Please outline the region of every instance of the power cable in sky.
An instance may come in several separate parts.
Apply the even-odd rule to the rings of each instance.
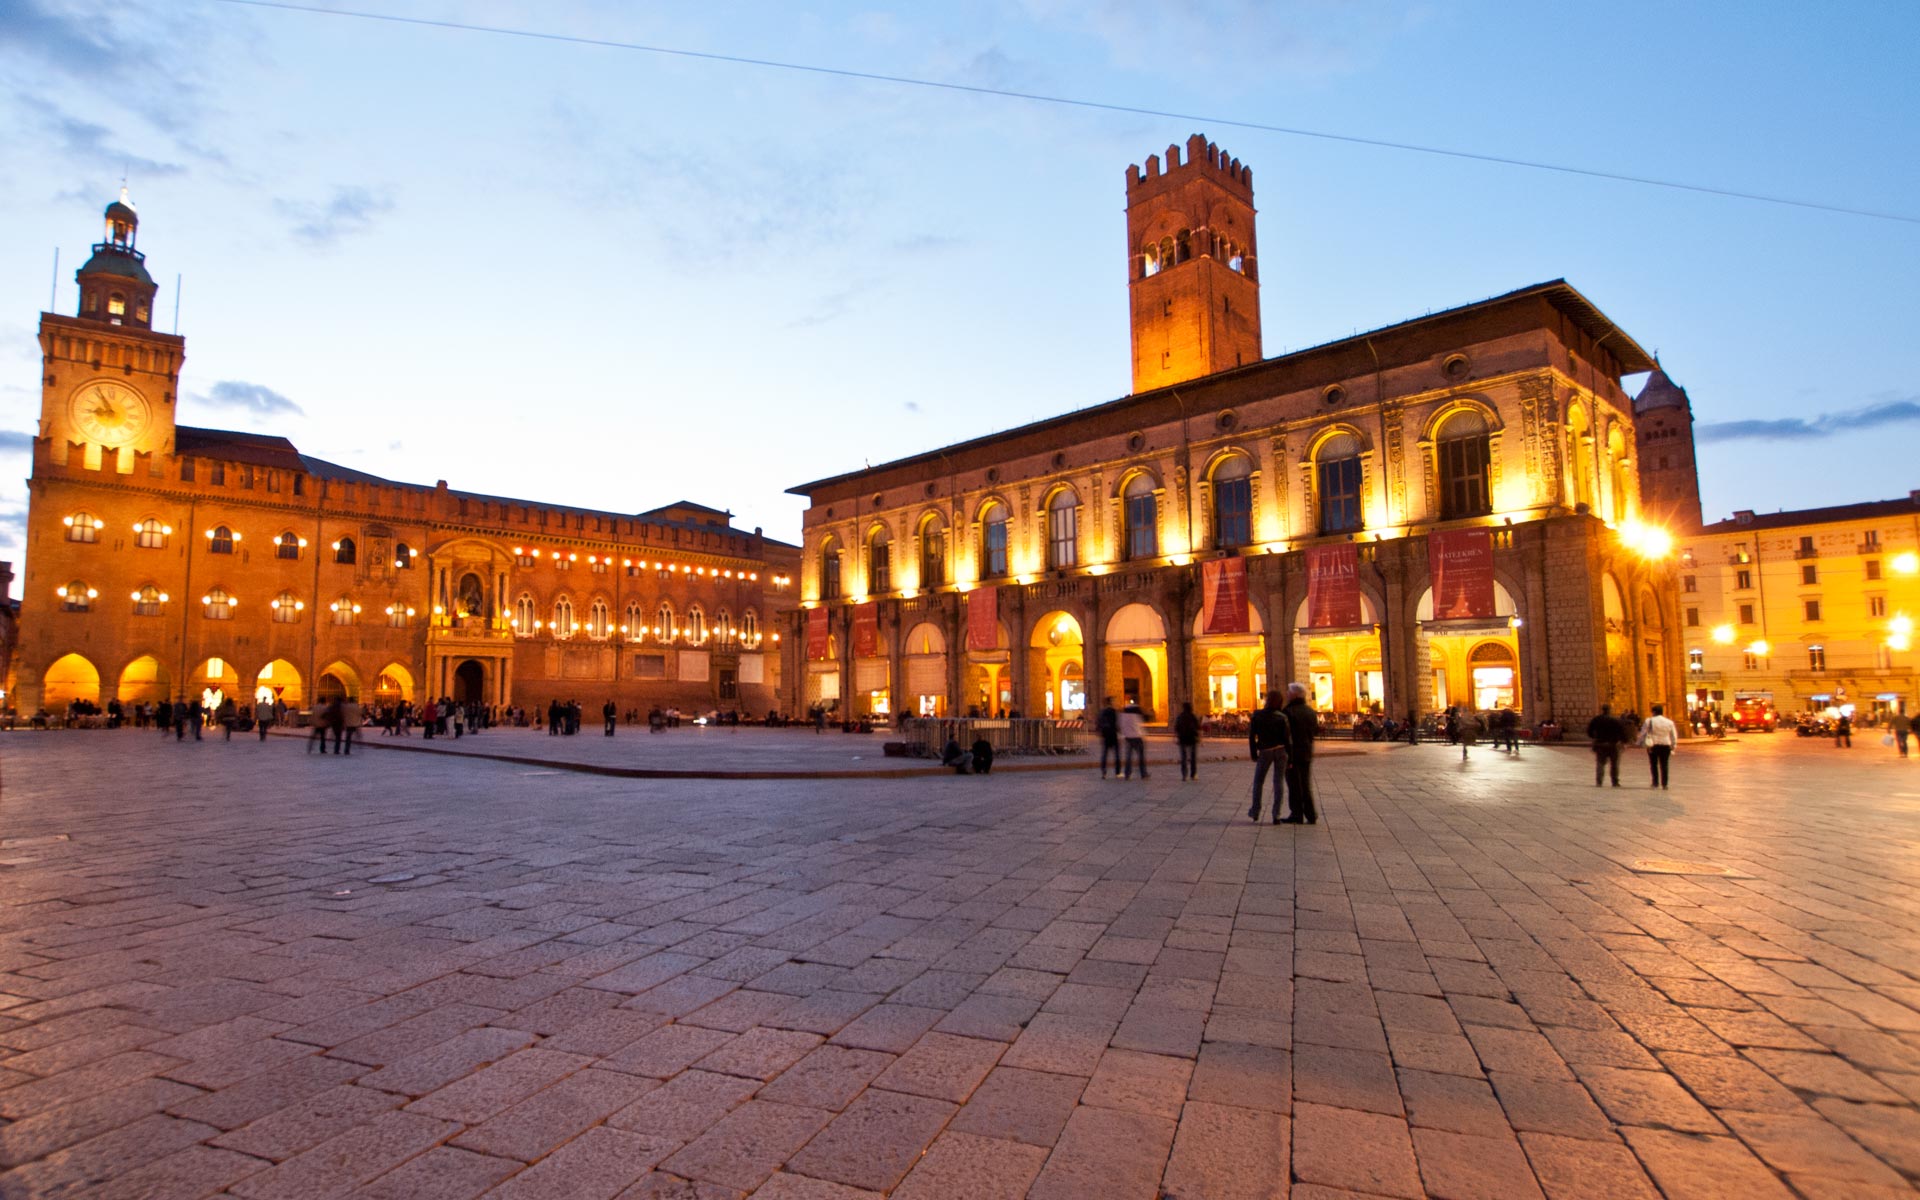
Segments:
[[[1920,216],[1850,207],[1845,205],[1500,155],[1250,121],[985,86],[560,33],[293,3],[282,0],[213,0],[230,5],[555,42],[953,92],[1181,121],[1208,126],[1219,126],[1528,169],[1858,217],[1920,225]]]

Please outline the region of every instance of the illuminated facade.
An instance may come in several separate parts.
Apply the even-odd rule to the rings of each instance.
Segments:
[[[23,713],[70,703],[232,696],[241,703],[274,696],[295,707],[335,694],[376,702],[438,698],[533,706],[571,697],[594,711],[610,697],[624,710],[671,704],[690,709],[770,710],[780,687],[776,612],[790,603],[799,549],[732,526],[729,513],[688,502],[624,515],[389,481],[306,456],[284,438],[175,425],[184,339],[151,329],[153,283],[136,246],[137,218],[124,199],[107,208],[107,235],[79,274],[79,315],[41,314],[43,408],[32,460],[23,611],[9,700]]]
[[[1604,700],[1626,709],[1679,700],[1681,665],[1671,561],[1640,524],[1634,411],[1621,377],[1655,368],[1651,358],[1570,285],[1555,281],[1273,359],[1260,360],[1251,172],[1198,136],[1128,171],[1128,248],[1136,393],[1116,401],[792,489],[806,498],[801,600],[788,634],[806,652],[790,664],[790,705],[831,703],[854,712],[1077,714],[1104,695],[1137,699],[1160,722],[1187,699],[1201,712],[1252,709],[1287,679],[1310,680],[1321,708],[1341,713],[1516,704],[1528,720],[1583,716]],[[1435,612],[1429,534],[1484,529],[1493,579],[1490,602],[1468,617]],[[1308,561],[1318,548],[1352,546],[1359,605],[1343,626],[1308,620]],[[1203,581],[1226,558],[1242,560],[1248,611],[1243,632],[1206,632]]]
[[[1920,618],[1920,490],[1903,499],[1770,514],[1743,511],[1680,539],[1680,601],[1686,651],[1689,702],[1728,711],[1737,697],[1761,697],[1783,713],[1853,705],[1860,713],[1897,709],[1912,714],[1920,694],[1920,658],[1914,650],[1914,621]]]

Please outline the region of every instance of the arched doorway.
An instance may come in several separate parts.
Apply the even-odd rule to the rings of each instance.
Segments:
[[[98,705],[100,684],[98,671],[89,660],[79,654],[69,653],[56,660],[48,667],[43,679],[42,705],[51,712],[57,711],[76,701]]]
[[[485,703],[485,670],[482,664],[476,660],[468,659],[462,661],[455,670],[453,680],[455,701],[465,704]]]
[[[1106,656],[1106,692],[1123,704],[1137,703],[1148,721],[1164,721],[1172,708],[1167,693],[1167,657],[1165,624],[1157,611],[1145,603],[1132,603],[1117,609],[1108,620],[1104,648]]]
[[[1204,613],[1196,613],[1190,627],[1194,679],[1206,681],[1204,688],[1196,687],[1196,703],[1204,699],[1206,713],[1223,713],[1254,710],[1264,702],[1266,685],[1264,663],[1264,625],[1258,605],[1248,605],[1248,632],[1209,635],[1204,632]]]
[[[961,641],[966,646],[963,673],[963,699],[969,713],[987,716],[1005,715],[1015,707],[1012,685],[1011,660],[1012,654],[1004,622],[996,618],[992,626],[995,644],[992,648],[973,648],[963,633]]]
[[[1384,698],[1372,690],[1379,682],[1381,655],[1377,610],[1372,597],[1363,590],[1360,595],[1362,625],[1352,628],[1309,628],[1309,605],[1303,598],[1295,615],[1295,664],[1306,663],[1313,704],[1321,711],[1349,717],[1367,710],[1371,704]]]
[[[1650,589],[1640,590],[1637,614],[1644,667],[1643,683],[1644,693],[1639,699],[1637,711],[1645,714],[1653,703],[1666,703],[1668,685],[1664,617],[1658,601]]]
[[[1079,622],[1069,613],[1057,611],[1044,615],[1035,625],[1028,641],[1032,698],[1027,714],[1065,720],[1083,716],[1086,704],[1084,680],[1083,637]]]
[[[303,708],[305,700],[301,676],[293,664],[284,659],[275,659],[264,666],[257,675],[252,700],[257,704],[282,703],[289,709]]]
[[[1501,641],[1485,641],[1473,647],[1468,656],[1474,709],[1484,712],[1504,708],[1519,708],[1518,675],[1513,648]]]
[[[1416,635],[1426,646],[1431,692],[1430,705],[1421,704],[1422,711],[1437,711],[1456,706],[1484,711],[1506,705],[1521,709],[1527,684],[1520,669],[1519,634],[1521,618],[1512,595],[1499,581],[1493,582],[1493,613],[1480,617],[1436,619],[1432,588],[1423,592],[1415,607]],[[1500,702],[1490,706],[1483,702],[1490,697]]]
[[[927,717],[947,716],[947,653],[946,640],[940,629],[932,623],[924,622],[914,626],[908,631],[904,645],[905,700],[903,714]]]
[[[403,666],[397,663],[391,663],[382,668],[376,679],[374,690],[376,702],[383,704],[390,704],[413,701],[413,682],[410,672]]]
[[[190,674],[187,681],[187,699],[198,698],[204,710],[210,714],[225,700],[231,697],[237,703],[246,698],[244,683],[233,664],[221,657],[210,657],[199,664]]]
[[[170,677],[165,668],[154,655],[143,655],[128,663],[121,673],[116,694],[123,704],[158,703],[170,697]]]
[[[361,693],[361,683],[359,674],[351,665],[341,660],[337,660],[322,669],[316,687],[316,699],[322,703],[344,699],[358,699]]]

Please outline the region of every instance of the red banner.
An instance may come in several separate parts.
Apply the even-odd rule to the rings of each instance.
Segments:
[[[1246,565],[1243,557],[1235,557],[1207,560],[1202,564],[1203,600],[1203,635],[1250,633]]]
[[[1429,561],[1432,585],[1433,617],[1439,620],[1492,617],[1496,614],[1492,543],[1487,529],[1458,529],[1432,532],[1429,538]]]
[[[1000,638],[997,607],[997,588],[992,586],[977,587],[967,595],[967,649],[972,650],[994,650],[1000,645]]]
[[[864,658],[875,657],[878,653],[877,605],[869,602],[855,607],[853,613],[853,636],[854,656]]]
[[[807,657],[812,660],[822,660],[830,657],[828,610],[824,607],[814,607],[808,611],[807,640]]]
[[[1357,628],[1363,623],[1358,577],[1357,547],[1352,542],[1309,547],[1307,551],[1308,586],[1308,624],[1310,628]]]

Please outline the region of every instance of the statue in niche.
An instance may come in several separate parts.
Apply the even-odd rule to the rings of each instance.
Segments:
[[[458,594],[455,611],[462,617],[475,617],[486,616],[484,590],[480,578],[476,573],[468,572],[462,576],[458,586]]]

